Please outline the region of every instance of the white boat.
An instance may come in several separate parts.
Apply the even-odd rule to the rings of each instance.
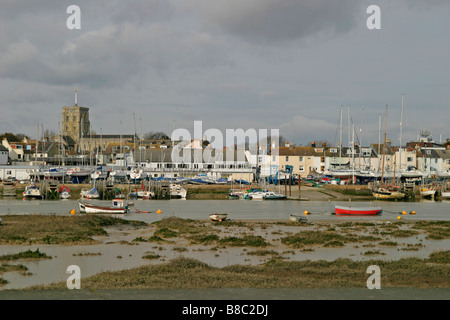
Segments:
[[[450,190],[444,190],[446,191],[442,191],[441,194],[442,198],[445,199],[450,199]]]
[[[175,198],[186,198],[187,192],[187,190],[181,186],[177,184],[170,184],[169,187],[170,197]]]
[[[227,213],[216,213],[209,215],[210,219],[214,221],[222,221],[226,220],[227,216]]]
[[[45,177],[51,179],[56,179],[61,178],[65,175],[65,171],[61,169],[55,168],[50,168],[50,169],[43,171]]]
[[[80,201],[78,202],[79,206],[80,213],[126,213],[130,210],[129,209],[127,204],[126,206],[123,199],[115,199],[113,200],[112,201],[112,206],[104,206],[86,202]]]
[[[85,168],[75,167],[70,169],[66,172],[67,174],[68,175],[73,177],[88,176],[89,176],[91,172],[91,169]]]
[[[432,198],[435,195],[436,191],[437,190],[431,187],[422,187],[419,191],[421,196],[424,197]]]
[[[42,199],[42,194],[39,187],[35,184],[31,184],[27,186],[26,186],[24,191],[23,193],[23,197],[26,199]]]
[[[144,173],[142,169],[132,168],[134,169],[129,170],[128,175],[132,180],[139,180],[144,178]]]
[[[287,198],[286,195],[278,193],[276,193],[272,191],[266,191],[263,196],[263,199],[266,200],[282,200]]]
[[[91,189],[82,189],[80,193],[81,198],[92,199],[97,199],[101,196],[100,195],[97,188],[95,187]]]
[[[251,196],[250,196],[252,200],[262,200],[264,198],[265,192],[255,192],[251,193]]]
[[[150,199],[155,197],[155,193],[147,190],[140,190],[138,191],[137,192],[137,197],[140,198],[146,199]]]
[[[103,172],[102,170],[96,170],[90,174],[92,179],[106,179],[108,174],[107,172]]]

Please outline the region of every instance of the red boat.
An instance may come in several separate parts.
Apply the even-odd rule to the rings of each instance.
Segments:
[[[377,214],[382,212],[382,208],[380,207],[361,207],[343,206],[335,205],[335,214],[338,215],[377,215]]]

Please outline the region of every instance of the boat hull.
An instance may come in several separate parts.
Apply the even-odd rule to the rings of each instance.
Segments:
[[[100,206],[83,202],[79,202],[79,207],[80,213],[126,213],[128,209],[124,207],[114,207]]]
[[[403,199],[405,196],[404,192],[385,190],[376,190],[372,192],[373,196],[377,199],[382,199],[386,200],[395,199]]]
[[[436,192],[436,190],[421,190],[420,193],[421,196],[424,197],[428,197],[430,198],[434,196]]]
[[[215,221],[223,221],[227,218],[227,214],[225,213],[221,214],[219,213],[215,213],[217,214],[212,214],[208,217],[212,220]]]
[[[338,215],[375,215],[380,214],[382,210],[381,207],[359,207],[339,206],[335,206],[335,214]]]
[[[289,216],[290,221],[295,222],[306,222],[308,218],[297,215],[290,215],[290,218]]]
[[[450,198],[450,191],[445,191],[441,193],[441,197],[444,198]]]

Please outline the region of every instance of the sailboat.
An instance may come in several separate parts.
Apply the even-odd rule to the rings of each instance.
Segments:
[[[384,184],[384,167],[385,163],[386,145],[387,118],[387,113],[388,107],[386,104],[385,121],[385,129],[384,136],[383,153],[382,166],[381,185],[377,187],[373,187],[372,192],[373,196],[377,199],[387,200],[392,199],[402,199],[405,197],[405,193],[401,190],[400,186],[394,184],[388,185]],[[393,179],[395,182],[395,173]]]

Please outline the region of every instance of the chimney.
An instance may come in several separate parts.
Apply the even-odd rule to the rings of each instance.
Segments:
[[[314,140],[311,144],[312,147],[316,147],[316,144]]]

